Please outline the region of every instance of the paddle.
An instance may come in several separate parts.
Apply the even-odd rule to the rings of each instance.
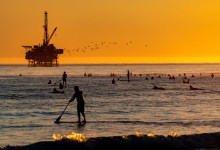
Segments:
[[[68,106],[70,102],[68,102],[64,110],[60,116],[56,119],[54,123],[59,123],[60,120],[65,111]]]
[[[62,80],[59,80],[52,85],[53,86],[54,86],[60,81]]]

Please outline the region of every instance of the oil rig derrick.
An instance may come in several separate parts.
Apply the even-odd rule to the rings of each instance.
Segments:
[[[28,66],[31,67],[46,67],[59,66],[58,57],[61,54],[63,54],[63,49],[56,49],[56,47],[52,44],[49,43],[57,29],[57,26],[53,31],[52,33],[49,37],[48,30],[48,23],[47,12],[45,12],[44,24],[43,29],[44,27],[44,33],[43,44],[36,45],[32,46],[23,46],[26,50],[25,57],[28,61]]]

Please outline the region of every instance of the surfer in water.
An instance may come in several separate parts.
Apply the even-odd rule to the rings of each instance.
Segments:
[[[204,89],[196,88],[195,88],[190,85],[189,88],[190,86],[190,90],[202,90]]]
[[[151,89],[158,90],[165,90],[165,88],[155,86]]]
[[[60,93],[64,94],[66,92],[62,91],[58,91],[55,87],[51,93]]]
[[[49,79],[48,84],[52,84],[51,79],[50,81]]]
[[[112,84],[116,84],[114,77],[112,80]]]
[[[86,120],[84,111],[84,107],[85,103],[83,97],[83,92],[79,90],[79,87],[77,86],[74,87],[75,92],[70,101],[69,99],[69,103],[70,102],[74,101],[75,97],[77,100],[77,109],[78,119],[78,123],[79,123],[81,122],[80,117],[80,112],[84,118],[83,122],[86,123]]]

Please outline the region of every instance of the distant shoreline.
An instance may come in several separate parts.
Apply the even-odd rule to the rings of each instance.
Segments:
[[[39,149],[43,150],[47,150],[51,149],[56,150],[69,150],[73,149],[84,150],[101,150],[105,149],[106,150],[121,149],[125,150],[148,149],[170,149],[168,150],[175,149],[181,149],[185,150],[190,149],[220,149],[220,132],[215,133],[208,133],[188,135],[176,136],[167,136],[167,137],[159,135],[155,135],[154,137],[145,135],[141,135],[139,136],[135,135],[123,136],[101,137],[87,139],[85,142],[79,142],[71,140],[49,141],[45,141],[39,142],[24,146],[7,146],[4,148],[0,148],[0,150],[39,150]]]

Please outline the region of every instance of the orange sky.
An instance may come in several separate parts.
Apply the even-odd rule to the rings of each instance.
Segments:
[[[25,50],[20,46],[25,45],[33,45],[42,43],[43,35],[44,11],[48,12],[49,29],[50,34],[56,26],[58,28],[55,35],[51,41],[57,48],[62,48],[66,50],[64,54],[60,56],[60,63],[142,63],[173,63],[220,62],[220,0],[122,0],[111,0],[107,1],[101,0],[82,0],[78,1],[74,0],[39,0],[35,1],[25,0],[6,0],[1,2],[0,17],[1,20],[0,25],[0,52],[0,64],[13,63],[28,63],[25,59]],[[95,43],[99,49],[91,50],[91,47],[95,47]],[[106,44],[101,45],[102,41]],[[76,49],[80,50],[77,53]]]

